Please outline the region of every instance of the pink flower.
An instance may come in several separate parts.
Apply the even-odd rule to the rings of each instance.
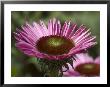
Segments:
[[[14,35],[16,40],[16,47],[23,52],[28,55],[31,56],[43,59],[54,60],[60,60],[71,57],[72,56],[75,54],[80,53],[80,52],[85,50],[96,44],[95,39],[96,38],[95,36],[91,36],[91,32],[83,25],[82,25],[78,28],[77,29],[77,25],[73,23],[70,27],[70,21],[66,22],[65,22],[63,26],[61,26],[60,21],[55,19],[53,19],[49,21],[47,27],[42,20],[40,23],[33,22],[32,25],[26,22],[26,24],[20,27],[22,28],[20,29],[17,28],[16,33],[14,31]]]
[[[82,54],[77,54],[77,58],[75,62],[73,63],[74,69],[69,65],[69,70],[63,73],[63,75],[67,77],[82,76],[99,76],[100,74],[100,59],[98,56],[95,60],[86,53],[85,54],[81,53]]]

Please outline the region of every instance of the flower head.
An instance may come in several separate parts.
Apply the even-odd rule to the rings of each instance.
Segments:
[[[65,77],[66,76],[72,77],[75,76],[99,76],[100,74],[100,59],[98,56],[95,60],[86,53],[85,54],[81,53],[82,54],[77,54],[77,57],[76,62],[73,63],[74,69],[70,66],[69,65],[69,70],[63,73]]]
[[[49,21],[47,27],[42,20],[40,23],[33,22],[32,25],[26,22],[26,24],[22,26],[21,25],[21,29],[17,29],[15,35],[14,35],[16,39],[16,47],[20,49],[21,51],[30,56],[32,56],[43,59],[54,60],[60,60],[64,59],[69,58],[75,54],[80,53],[82,51],[87,49],[96,44],[96,42],[94,41],[96,37],[95,36],[91,36],[91,32],[83,25],[82,25],[78,28],[76,28],[77,25],[73,23],[71,26],[70,21],[65,22],[63,26],[61,26],[60,21],[55,19],[53,19]]]

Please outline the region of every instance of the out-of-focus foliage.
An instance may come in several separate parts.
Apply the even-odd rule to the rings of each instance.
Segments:
[[[63,25],[64,21],[69,20],[73,21],[71,22],[73,23],[77,23],[78,25],[78,27],[82,24],[86,25],[88,29],[89,28],[90,28],[93,35],[97,36],[96,40],[98,43],[97,45],[92,48],[91,48],[88,50],[89,54],[95,58],[96,57],[100,55],[99,52],[100,54],[100,12],[96,11],[72,11],[74,12],[67,11],[63,12],[53,11],[48,12],[46,11],[22,11],[24,12],[17,11],[13,11],[11,14],[11,22],[12,36],[11,53],[11,76],[43,76],[43,71],[42,73],[39,69],[39,65],[37,63],[37,59],[35,58],[30,57],[24,54],[18,50],[15,46],[15,39],[13,37],[13,32],[15,32],[17,27],[19,28],[21,26],[27,21],[30,23],[32,23],[34,21],[39,22],[39,20],[43,20],[47,25],[48,20],[52,18],[56,18],[60,20],[62,25]]]

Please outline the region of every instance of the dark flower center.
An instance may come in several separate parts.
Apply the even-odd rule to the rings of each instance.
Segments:
[[[86,63],[78,65],[75,69],[75,71],[79,72],[81,75],[88,76],[99,76],[100,72],[100,65],[99,64],[91,63]]]
[[[39,51],[47,54],[54,55],[61,55],[69,52],[71,48],[72,49],[74,47],[74,43],[69,39],[65,37],[61,36],[63,37],[60,36],[53,35],[49,36],[46,36],[39,39],[36,46]]]

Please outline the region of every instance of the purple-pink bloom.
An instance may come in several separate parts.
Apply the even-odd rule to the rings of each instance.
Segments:
[[[94,59],[86,53],[80,53],[82,54],[77,54],[76,56],[77,58],[75,62],[73,63],[74,69],[68,64],[69,68],[69,70],[65,72],[63,72],[63,76],[66,77],[76,77],[79,76],[77,77],[82,76],[80,77],[84,76],[88,76],[86,77],[90,76],[88,77],[95,76],[99,76],[100,74],[100,59],[99,55],[98,57]],[[65,69],[64,67],[63,69]]]
[[[31,56],[43,59],[56,60],[60,60],[71,57],[72,56],[85,50],[96,44],[95,39],[96,37],[91,35],[90,29],[87,29],[86,26],[82,25],[78,28],[77,29],[77,24],[74,23],[71,25],[70,21],[66,21],[62,27],[61,24],[59,20],[53,19],[51,20],[49,20],[47,27],[42,20],[40,23],[32,22],[34,23],[30,24],[26,22],[26,24],[20,27],[22,28],[18,29],[18,27],[14,33],[14,34],[16,41],[16,47],[23,52],[28,55]]]

